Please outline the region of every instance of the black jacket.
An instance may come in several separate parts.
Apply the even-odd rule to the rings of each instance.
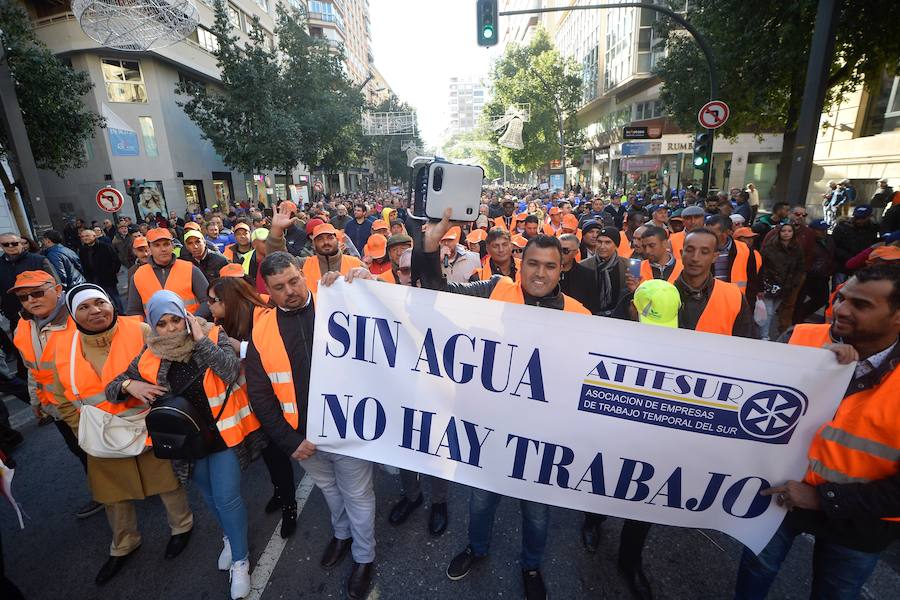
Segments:
[[[587,274],[584,280],[580,281],[580,285],[583,286],[582,291],[578,292],[584,299],[577,296],[573,296],[583,304],[593,315],[612,317],[622,308],[622,301],[628,294],[625,276],[627,272],[627,261],[620,258],[610,274],[610,280],[612,288],[610,293],[611,301],[607,306],[602,306],[598,291],[603,281],[598,271],[599,258],[595,256],[588,259],[582,260],[579,264],[587,269]]]
[[[92,246],[82,246],[79,255],[84,271],[85,278],[88,282],[97,284],[106,287],[116,286],[118,281],[118,272],[121,266],[118,255],[111,245],[97,240]]]
[[[882,234],[900,230],[900,203],[889,208],[881,220],[880,229]]]
[[[832,236],[835,246],[835,257],[838,272],[848,273],[846,262],[877,241],[879,226],[872,222],[859,226],[854,225],[850,222],[845,221],[838,224],[833,231]]]
[[[211,284],[220,278],[220,269],[229,263],[225,256],[213,250],[208,247],[206,252],[202,259],[196,260],[187,249],[183,249],[181,254],[180,259],[189,262],[198,267],[206,278],[208,283]]]
[[[311,367],[312,345],[314,332],[315,310],[313,301],[311,297],[308,305],[295,311],[286,311],[276,308],[278,326],[287,354],[290,358],[292,378],[294,385],[299,418],[298,428],[294,430],[284,417],[277,397],[274,392],[271,382],[262,364],[259,351],[253,342],[249,346],[244,363],[248,394],[251,406],[266,433],[281,450],[289,456],[296,450],[306,437],[307,430],[305,421],[308,408],[309,386]]]
[[[814,534],[818,540],[830,542],[865,552],[880,552],[900,537],[900,523],[881,520],[884,517],[897,517],[900,513],[900,473],[888,478],[861,483],[826,483],[816,486],[822,507],[821,511],[798,509],[789,512],[786,518],[789,524],[803,531]],[[900,345],[899,343],[877,369],[861,377],[851,379],[844,396],[876,387],[895,369],[900,368]],[[790,328],[778,341],[787,342],[793,332]]]
[[[86,282],[82,272],[82,266],[78,255],[73,251],[67,247],[60,244],[55,244],[43,252],[47,258],[56,270],[64,290],[68,290],[76,285]]]

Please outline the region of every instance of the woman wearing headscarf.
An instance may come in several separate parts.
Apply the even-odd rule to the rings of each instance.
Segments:
[[[131,396],[151,405],[159,398],[169,394],[182,396],[191,403],[206,422],[197,425],[212,432],[213,442],[205,457],[193,460],[193,478],[224,532],[224,546],[218,561],[219,570],[230,570],[231,599],[244,598],[250,591],[249,551],[247,537],[247,511],[240,493],[240,469],[251,461],[252,434],[261,426],[250,410],[238,357],[227,334],[220,328],[190,314],[177,294],[167,290],[160,290],[152,295],[145,307],[145,318],[149,327],[145,338],[146,348],[129,366],[127,370],[106,387],[106,396],[111,404],[126,402]]]
[[[106,401],[105,388],[141,352],[146,326],[135,319],[118,316],[107,293],[98,285],[86,283],[72,287],[66,294],[66,305],[76,326],[59,339],[56,348],[56,371],[52,391],[60,413],[77,434],[80,417],[79,406],[91,405],[121,417],[147,410],[145,405],[133,399],[114,405]],[[133,500],[142,500],[148,496],[159,495],[165,508],[172,534],[165,551],[165,558],[174,558],[186,547],[194,523],[185,491],[176,478],[170,461],[157,459],[148,445],[147,450],[135,457],[109,458],[87,457],[88,480],[94,499],[104,505],[113,536],[110,546],[110,556],[95,578],[97,585],[103,584],[112,579],[140,546],[141,542]]]
[[[250,341],[254,323],[262,312],[268,310],[268,297],[260,296],[239,269],[234,269],[230,266],[222,269],[220,278],[211,285],[208,290],[210,310],[216,324],[221,326],[232,340],[232,345],[243,359]],[[270,443],[260,452],[268,470],[274,489],[273,495],[265,506],[265,513],[272,513],[281,509],[282,516],[280,534],[282,538],[288,538],[295,532],[297,525],[297,512],[293,468],[290,458],[275,443]]]

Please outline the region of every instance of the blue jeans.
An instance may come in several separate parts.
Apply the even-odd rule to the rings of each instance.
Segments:
[[[863,585],[875,569],[880,554],[863,552],[832,543],[816,540],[813,557],[813,578],[810,598],[816,600],[848,600],[858,598]],[[744,549],[739,568],[735,592],[735,600],[761,600],[765,598],[796,537],[800,531],[783,522],[769,543],[758,556],[748,549]]]
[[[228,538],[234,561],[244,560],[249,557],[247,511],[240,492],[241,473],[238,459],[233,450],[229,448],[195,461],[194,465],[193,478],[199,487],[206,502],[216,517],[224,533]]]
[[[523,528],[521,563],[524,570],[539,569],[547,540],[549,521],[549,506],[531,501],[520,500]],[[484,490],[472,488],[469,505],[469,543],[475,556],[487,556],[489,548],[496,509],[503,496]]]

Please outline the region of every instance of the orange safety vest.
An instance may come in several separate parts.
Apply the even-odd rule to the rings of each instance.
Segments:
[[[377,275],[376,278],[389,283],[396,284],[400,284],[393,272],[393,268],[383,272]]]
[[[641,263],[640,270],[640,282],[642,283],[655,278],[655,274],[650,264],[649,260],[644,259]],[[676,258],[674,267],[670,275],[667,279],[668,282],[674,284],[675,280],[679,277],[683,269],[681,261]]]
[[[562,230],[562,223],[560,222],[559,226],[554,230],[552,223],[548,222],[542,226],[542,230],[544,234],[552,237],[556,237]]]
[[[682,257],[682,253],[684,241],[686,233],[683,229],[682,231],[670,234],[669,238],[671,250],[676,259],[680,261]]]
[[[228,244],[224,249],[222,253],[226,258],[229,262],[234,262],[234,248],[237,244]]]
[[[742,294],[740,289],[733,284],[714,279],[714,287],[709,300],[695,328],[696,331],[726,335],[732,335],[734,323],[742,307]]]
[[[730,282],[738,287],[742,294],[746,294],[746,290],[748,278],[748,265],[751,250],[748,245],[737,240],[732,240],[737,251],[730,273]]]
[[[203,388],[214,417],[222,414],[216,422],[216,426],[224,442],[229,448],[240,444],[248,434],[260,428],[260,423],[252,412],[248,398],[245,379],[242,373],[232,387],[231,394],[227,398],[224,409],[221,408],[228,392],[228,387],[211,369],[207,369],[203,379]],[[160,385],[158,378],[161,361],[153,352],[145,350],[139,359],[138,368],[142,378],[149,383]],[[207,336],[214,344],[218,344],[219,326],[213,326]]]
[[[842,400],[832,420],[824,424],[815,434],[808,452],[809,465],[803,481],[814,486],[829,482],[840,484],[861,483],[895,477],[900,470],[900,393],[900,369],[894,368],[875,387],[858,392],[850,392]],[[796,325],[788,344],[817,347],[831,341],[829,324]],[[883,518],[889,521],[900,521],[899,517]]]
[[[135,271],[133,279],[134,285],[140,296],[143,306],[147,304],[154,293],[163,289],[176,293],[183,301],[187,310],[193,314],[199,309],[200,305],[192,289],[192,279],[193,263],[175,258],[166,280],[164,289],[160,284],[151,264],[144,264]]]
[[[52,331],[48,334],[46,342],[39,358],[36,354],[36,348],[40,347],[39,331],[32,320],[20,319],[14,335],[13,342],[20,354],[35,383],[37,397],[41,405],[57,404],[51,389],[57,365],[55,361],[55,348],[57,340],[70,334],[70,330],[75,328],[74,321],[67,317],[65,329]]]
[[[620,256],[626,258],[630,258],[633,253],[631,242],[623,230],[620,233],[620,242],[617,251]]]
[[[475,272],[480,280],[489,280],[494,274],[490,267],[490,256],[488,255],[483,259],[481,268]],[[515,281],[520,281],[521,263],[521,259],[512,257],[514,267],[516,271]]]
[[[318,283],[322,276],[317,256],[312,256],[305,261],[302,269],[309,289],[313,294],[317,294]],[[346,275],[350,269],[357,267],[364,267],[363,263],[357,258],[345,255],[341,256],[341,263],[339,271],[342,275]]]
[[[490,299],[519,304],[524,304],[524,293],[521,286],[521,282],[513,282],[513,280],[505,276],[500,279],[489,297]],[[563,311],[591,315],[592,313],[579,302],[563,293],[564,301]]]
[[[828,302],[824,312],[824,315],[826,323],[832,323],[834,319],[834,302],[839,291],[845,284],[847,282],[843,282],[835,287],[835,290],[830,294]]]
[[[111,403],[106,400],[105,390],[108,384],[118,376],[126,371],[132,360],[139,355],[144,346],[143,332],[140,320],[136,318],[118,317],[115,332],[110,347],[108,357],[99,376],[91,364],[84,356],[82,348],[81,333],[74,326],[64,332],[56,342],[55,352],[58,376],[66,398],[76,406],[91,405],[110,413],[122,416],[137,414],[148,409],[146,404],[135,398],[131,398],[121,403]]]
[[[503,216],[496,217],[493,221],[494,227],[498,227],[506,230],[513,234],[517,233],[517,223],[516,216],[512,215],[509,227],[508,228],[505,222],[505,217]]]
[[[296,430],[299,425],[298,406],[290,362],[277,322],[277,310],[270,310],[261,313],[254,325],[251,337],[253,342],[259,353],[262,365],[270,380],[274,392],[279,401],[285,420]]]

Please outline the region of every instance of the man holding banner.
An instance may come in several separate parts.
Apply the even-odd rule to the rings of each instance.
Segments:
[[[756,600],[764,599],[797,535],[804,532],[816,535],[812,589],[812,598],[856,598],[875,568],[881,552],[900,535],[900,369],[900,265],[876,265],[860,271],[841,288],[836,297],[833,324],[802,324],[785,333],[782,339],[792,345],[832,348],[841,364],[858,363],[853,376],[835,416],[816,433],[809,450],[809,466],[802,482],[792,480],[761,493],[775,496],[776,502],[790,510],[772,539],[759,555],[745,548],[739,569],[735,599]]]
[[[374,528],[375,500],[373,485],[373,464],[365,460],[316,450],[316,446],[306,438],[306,429],[315,309],[312,295],[297,258],[282,250],[265,257],[259,268],[276,308],[262,314],[254,326],[245,364],[248,392],[254,412],[271,439],[287,454],[299,461],[321,490],[329,507],[334,534],[320,561],[322,569],[334,569],[351,549],[355,564],[347,584],[348,596],[354,600],[366,597],[374,572],[375,544]],[[362,266],[348,271],[347,281],[357,278],[372,279],[371,273]],[[333,271],[322,275],[321,284],[328,286],[341,275]]]
[[[449,208],[442,221],[429,227],[423,238],[423,253],[413,261],[419,267],[422,287],[447,291],[453,293],[542,307],[589,315],[589,311],[580,303],[560,292],[559,282],[561,271],[562,251],[559,239],[539,234],[528,241],[521,260],[520,281],[516,282],[501,275],[492,275],[488,280],[465,283],[449,283],[440,276],[439,245],[442,238],[450,228]],[[548,597],[540,570],[549,527],[549,505],[520,499],[523,524],[523,541],[521,559],[526,600],[539,600]],[[464,578],[474,565],[487,557],[495,513],[502,496],[487,490],[472,488],[469,509],[469,545],[451,561],[447,569],[447,575],[452,581]]]

